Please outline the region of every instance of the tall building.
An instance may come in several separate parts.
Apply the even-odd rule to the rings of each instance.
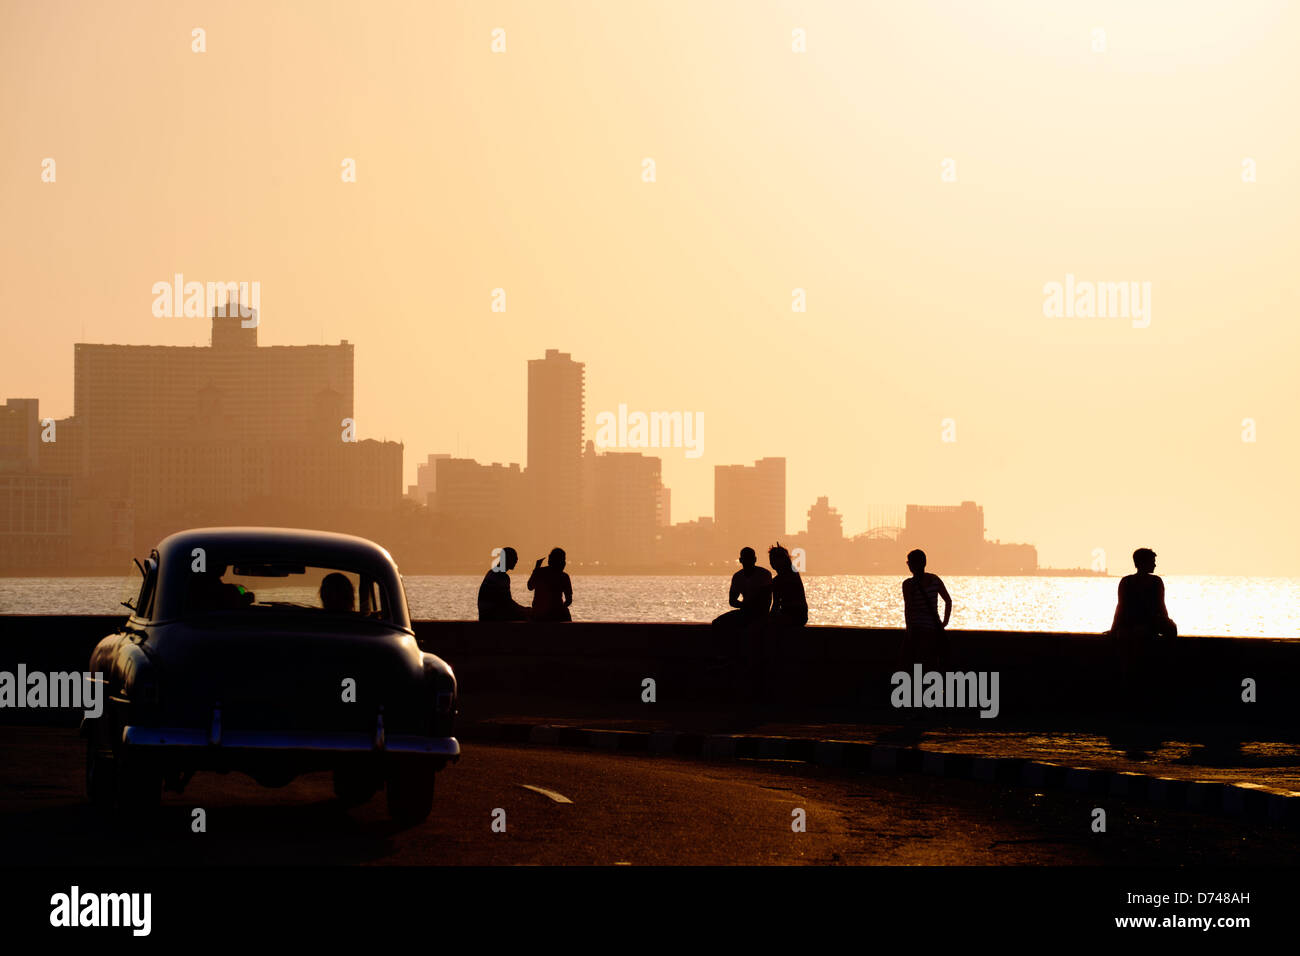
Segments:
[[[257,327],[243,328],[239,317],[213,314],[211,346],[151,346],[76,344],[74,348],[74,413],[84,431],[86,469],[105,479],[129,477],[132,454],[151,445],[208,441],[256,445],[341,440],[344,419],[353,416],[353,346],[344,341],[337,345],[257,346]]]
[[[761,554],[785,534],[785,483],[786,459],[782,457],[768,457],[756,461],[753,466],[735,465],[715,465],[715,502],[716,544],[723,552],[737,554],[742,547],[750,546]]]
[[[529,532],[532,539],[539,542],[571,542],[581,535],[580,509],[582,497],[582,471],[585,404],[585,381],[584,364],[572,360],[570,354],[548,348],[543,359],[528,360],[527,479],[531,518]]]
[[[65,568],[71,555],[72,529],[71,478],[65,474],[52,474],[41,469],[41,451],[48,443],[42,441],[38,400],[10,398],[0,408],[0,572],[32,574]]]
[[[39,404],[37,399],[23,398],[9,398],[0,408],[0,471],[37,470],[40,446],[40,433]]]
[[[631,452],[594,453],[594,447],[590,452],[591,486],[586,497],[586,514],[591,526],[584,560],[613,568],[647,568],[656,562],[660,530],[661,484],[661,459]]]
[[[179,347],[77,344],[74,350],[74,416],[66,422],[74,446],[43,457],[72,469],[76,521],[86,528],[87,548],[94,554],[117,552],[126,538],[128,555],[151,546],[162,535],[190,525],[240,523],[297,524],[337,530],[364,528],[370,514],[397,508],[402,492],[402,446],[397,442],[357,441],[353,410],[353,345],[257,346],[257,325],[245,328],[240,315],[213,310],[210,346]]]

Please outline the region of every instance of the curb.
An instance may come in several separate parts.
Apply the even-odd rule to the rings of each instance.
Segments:
[[[921,773],[925,775],[1129,799],[1168,809],[1199,812],[1300,827],[1300,793],[1246,782],[1197,781],[1087,767],[1071,767],[1050,762],[1011,757],[993,757],[833,739],[593,729],[555,725],[493,722],[460,724],[461,740],[582,748],[613,752],[634,752],[718,760],[776,760],[806,763],[833,769]]]

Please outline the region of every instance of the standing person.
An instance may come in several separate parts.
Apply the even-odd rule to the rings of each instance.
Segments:
[[[1148,548],[1139,548],[1132,553],[1136,572],[1121,579],[1118,588],[1117,605],[1110,633],[1119,657],[1120,686],[1126,705],[1132,707],[1137,703],[1137,691],[1145,686],[1149,676],[1150,660],[1153,642],[1160,637],[1177,638],[1177,626],[1170,618],[1165,604],[1163,580],[1155,574],[1156,553]]]
[[[550,621],[570,622],[571,618],[569,607],[572,603],[573,597],[570,577],[564,570],[566,563],[566,555],[563,549],[556,547],[549,554],[546,567],[541,564],[543,559],[538,558],[527,583],[527,588],[534,593],[532,608],[532,620],[541,622]]]
[[[715,618],[712,623],[717,628],[734,629],[762,620],[768,613],[771,597],[768,587],[773,577],[769,571],[756,565],[756,553],[752,547],[744,547],[739,554],[740,569],[732,575],[727,603],[732,609]]]
[[[500,550],[498,558],[485,575],[478,592],[477,600],[479,621],[519,621],[528,619],[528,609],[515,601],[512,596],[509,572],[517,565],[517,551],[511,547],[505,547]]]
[[[923,550],[915,549],[907,554],[907,566],[913,575],[902,583],[905,617],[906,634],[900,649],[903,664],[932,662],[940,671],[947,662],[950,647],[945,631],[951,616],[952,602],[944,584],[938,576],[925,570],[927,558]],[[942,598],[945,607],[942,619],[938,615],[937,598]]]

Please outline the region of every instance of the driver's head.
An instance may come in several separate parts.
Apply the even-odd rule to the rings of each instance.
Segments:
[[[354,610],[354,591],[352,583],[344,574],[337,572],[332,572],[323,578],[319,591],[322,608],[332,612],[350,612]]]

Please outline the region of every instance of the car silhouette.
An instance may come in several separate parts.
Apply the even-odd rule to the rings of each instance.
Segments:
[[[104,684],[105,711],[81,726],[87,741],[86,789],[92,803],[105,810],[140,812],[157,806],[164,788],[180,793],[196,772],[244,772],[266,787],[282,787],[303,773],[332,770],[336,796],[347,806],[361,805],[385,788],[390,817],[406,825],[424,820],[431,811],[436,773],[459,758],[460,746],[452,733],[458,690],[451,666],[417,646],[400,574],[387,550],[364,538],[318,531],[272,528],[210,528],[184,531],[165,538],[145,561],[135,562],[143,577],[123,627],[96,644],[89,669]]]

